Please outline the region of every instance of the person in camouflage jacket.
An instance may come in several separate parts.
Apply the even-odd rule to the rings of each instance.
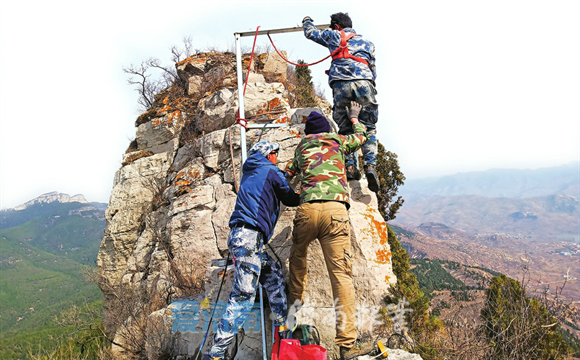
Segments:
[[[375,56],[375,48],[373,43],[365,39],[352,28],[352,22],[348,14],[342,13],[331,14],[331,29],[321,30],[316,27],[310,17],[306,17],[302,20],[305,37],[323,46],[327,47],[333,56],[332,62],[328,72],[329,82],[333,92],[333,119],[339,127],[339,135],[349,135],[355,133],[346,109],[352,100],[362,105],[362,110],[359,117],[360,122],[365,125],[368,133],[368,140],[362,148],[364,169],[370,189],[375,192],[380,190],[379,180],[375,170],[377,158],[378,145],[376,137],[376,125],[378,118],[378,104],[376,98],[377,92],[375,86],[376,75]],[[358,158],[355,153],[347,155],[346,161],[347,175],[348,179],[360,180],[361,176],[358,166]],[[346,41],[346,54],[340,54],[342,36],[353,36]]]
[[[317,238],[320,242],[330,278],[337,311],[337,319],[344,320],[336,323],[337,334],[335,341],[337,345],[344,349],[352,348],[357,338],[357,333],[354,324],[354,287],[352,277],[352,267],[350,237],[350,222],[348,212],[350,206],[349,190],[345,172],[345,155],[356,152],[366,141],[368,137],[365,126],[358,122],[357,118],[361,108],[359,104],[352,102],[350,111],[355,133],[347,136],[330,133],[330,126],[325,116],[313,111],[307,118],[305,130],[306,135],[297,146],[294,159],[285,169],[291,175],[299,173],[301,177],[301,204],[298,208],[295,216],[291,250],[289,262],[289,292],[292,302],[299,301],[304,303],[303,294],[307,271],[307,253],[309,244]]]

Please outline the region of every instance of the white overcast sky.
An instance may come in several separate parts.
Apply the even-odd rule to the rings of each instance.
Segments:
[[[555,166],[580,159],[580,0],[473,0],[329,1],[125,1],[52,1],[0,0],[0,125],[1,207],[13,207],[49,191],[85,195],[89,201],[108,202],[115,171],[120,167],[122,155],[135,134],[134,121],[138,115],[137,94],[128,84],[121,67],[155,56],[170,64],[170,45],[179,45],[185,36],[192,36],[195,48],[233,48],[234,32],[297,26],[306,14],[318,24],[328,23],[330,14],[341,11],[350,13],[356,31],[375,43],[378,69],[379,140],[398,155],[401,168],[409,179],[496,168],[535,168]],[[327,55],[327,49],[305,39],[302,33],[274,35],[278,47],[287,50],[291,59],[312,62]],[[314,78],[331,95],[324,73],[329,62],[311,68]],[[251,47],[251,38],[244,38],[244,47]],[[265,46],[267,38],[261,37],[257,45]]]

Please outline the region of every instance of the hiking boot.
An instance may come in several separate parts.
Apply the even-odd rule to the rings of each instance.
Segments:
[[[368,186],[370,190],[376,193],[380,190],[380,185],[378,176],[375,170],[373,165],[368,165],[364,167],[365,171],[365,175],[367,179],[368,183]]]
[[[221,357],[212,357],[208,354],[205,354],[202,358],[202,360],[222,360],[225,358]]]
[[[288,339],[292,337],[292,331],[289,329],[287,324],[284,325],[279,327],[278,328],[278,332],[280,340],[281,339]]]
[[[347,176],[347,180],[360,180],[362,176],[360,171],[356,165],[349,165],[351,166],[347,166],[346,171]]]
[[[340,347],[340,360],[349,360],[354,359],[360,356],[366,355],[376,350],[375,342],[359,342],[358,340],[352,348]]]

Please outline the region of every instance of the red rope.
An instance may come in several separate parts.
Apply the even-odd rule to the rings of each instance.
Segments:
[[[288,63],[295,66],[304,67],[315,65],[324,61],[334,55],[340,48],[326,57],[320,60],[313,63],[307,64],[301,64],[295,63],[290,61],[282,55],[275,45],[269,34],[267,34],[270,41],[273,47],[279,56]],[[248,82],[251,66],[254,54],[255,46],[260,26],[258,26],[256,30],[249,63],[248,68],[246,75],[246,78],[243,91],[243,95],[245,95],[246,89]],[[247,130],[247,125],[248,121],[244,118],[240,118],[239,113],[239,108],[238,113],[236,119],[239,125],[243,127]]]
[[[242,95],[245,95],[246,89],[248,82],[251,66],[254,54],[255,46],[260,26],[258,26],[255,35],[252,50],[248,67],[246,75],[246,78]],[[247,130],[248,130],[247,125],[248,121],[244,118],[240,118],[239,113],[239,108],[238,110],[237,117],[236,119],[239,125],[243,127]],[[241,122],[243,121],[244,123]]]
[[[248,83],[249,75],[253,58],[255,46],[258,34],[258,31],[260,27],[259,25],[256,30],[251,54],[247,72],[246,77],[243,93],[245,95],[247,83]]]
[[[276,51],[280,57],[288,63],[292,65],[298,66],[301,67],[306,67],[310,66],[315,65],[322,62],[327,59],[334,55],[334,53],[333,53],[322,59],[313,63],[307,64],[302,64],[294,63],[285,58],[278,50],[275,45],[269,34],[267,34],[273,47]]]

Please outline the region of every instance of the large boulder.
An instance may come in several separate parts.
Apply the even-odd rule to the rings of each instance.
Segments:
[[[191,327],[179,325],[184,314],[206,321],[208,302],[214,303],[224,268],[211,265],[211,260],[225,257],[227,253],[228,222],[236,201],[236,190],[241,178],[241,155],[240,126],[234,123],[237,106],[237,90],[226,86],[199,95],[201,99],[197,109],[185,109],[181,113],[196,114],[194,119],[186,117],[169,118],[183,101],[169,98],[168,103],[159,102],[160,108],[148,111],[156,116],[139,121],[135,148],[126,155],[121,169],[117,172],[106,215],[107,226],[98,257],[105,312],[105,327],[108,333],[119,340],[126,325],[137,322],[137,314],[120,313],[118,307],[119,299],[140,299],[132,305],[148,305],[148,314],[163,321],[173,331],[167,339],[171,338],[181,355],[191,355],[200,340],[200,331],[190,331]],[[377,201],[364,180],[350,182],[352,203],[350,214],[352,224],[351,239],[354,256],[354,278],[358,310],[362,308],[371,320],[359,319],[359,332],[370,332],[369,323],[377,313],[382,300],[396,280],[391,267],[389,246],[386,240],[386,226],[377,210]],[[280,128],[247,131],[246,150],[259,139],[279,142],[281,146],[277,163],[281,169],[292,159],[296,147],[304,133],[304,118],[312,109],[291,109],[286,98],[287,92],[281,82],[273,82],[282,71],[281,67],[272,65],[272,74],[264,73],[270,66],[259,65],[261,75],[251,76],[246,94],[246,118],[281,124]],[[315,241],[310,248],[308,259],[309,271],[305,297],[308,302],[295,314],[299,321],[315,325],[320,329],[323,345],[331,347],[334,337],[334,305],[319,243]],[[281,260],[284,274],[288,278],[288,262],[295,209],[282,207],[280,218],[271,241],[272,248]],[[188,79],[191,88],[194,76],[204,76],[212,69],[231,69],[231,55],[221,57],[225,64],[221,64],[214,55],[197,55],[177,65],[180,77]],[[261,330],[254,319],[250,320],[238,357],[245,359],[261,358],[254,349],[261,348]],[[225,302],[230,291],[232,274],[229,269],[219,300]],[[130,358],[132,352],[116,347],[116,358]],[[182,133],[193,126],[199,131],[198,135],[184,139]],[[327,104],[316,110],[329,116]],[[270,335],[270,320],[266,313],[266,333]],[[127,292],[137,292],[139,297],[128,297]]]

